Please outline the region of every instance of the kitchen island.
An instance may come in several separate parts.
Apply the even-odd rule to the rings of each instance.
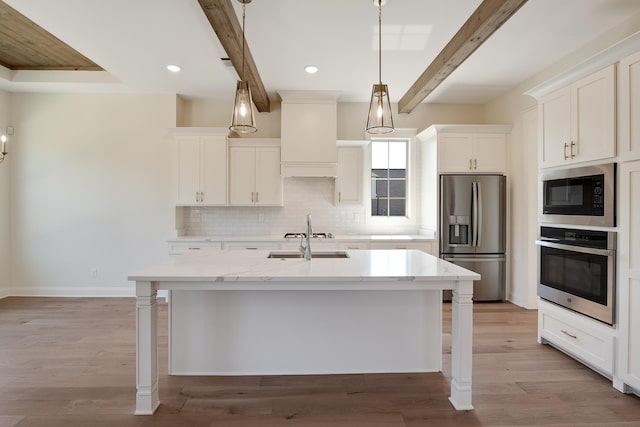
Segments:
[[[356,365],[369,372],[442,371],[442,290],[452,290],[451,375],[450,401],[457,410],[471,409],[472,335],[472,305],[473,281],[480,279],[479,275],[417,250],[348,250],[346,258],[315,258],[309,261],[281,256],[269,257],[269,251],[230,250],[195,253],[175,257],[128,277],[136,283],[137,378],[136,415],[152,415],[159,404],[157,357],[157,290],[169,290],[172,296],[169,300],[169,368],[171,374],[291,374],[355,372]],[[409,356],[405,361],[404,352],[429,360],[422,365]],[[267,341],[261,337],[271,332]],[[396,344],[401,350],[392,352]],[[253,340],[258,347],[250,347]]]

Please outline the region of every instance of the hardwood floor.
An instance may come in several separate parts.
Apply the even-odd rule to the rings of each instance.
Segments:
[[[621,394],[612,388],[611,382],[556,350],[536,343],[536,313],[510,304],[481,303],[474,306],[474,411],[454,411],[448,401],[450,367],[446,356],[444,373],[304,376],[202,377],[170,377],[166,375],[166,327],[160,329],[160,375],[162,404],[154,416],[133,416],[135,393],[135,300],[122,298],[13,298],[0,299],[0,427],[18,427],[189,426],[350,426],[636,426],[640,426],[640,397]],[[445,352],[449,346],[450,314],[447,306],[445,326]],[[160,304],[160,325],[166,325],[167,306]]]

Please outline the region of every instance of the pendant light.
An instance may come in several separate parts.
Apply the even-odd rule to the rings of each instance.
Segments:
[[[383,134],[391,132],[394,130],[393,120],[390,102],[388,89],[387,85],[382,83],[381,74],[381,13],[383,0],[372,0],[378,7],[379,41],[378,45],[379,49],[379,79],[378,83],[373,85],[366,127],[366,132],[372,134]]]
[[[251,133],[257,131],[255,120],[255,114],[253,102],[249,85],[245,78],[245,6],[253,0],[238,0],[242,5],[242,73],[241,80],[237,80],[237,85],[231,125],[229,129],[238,133]]]

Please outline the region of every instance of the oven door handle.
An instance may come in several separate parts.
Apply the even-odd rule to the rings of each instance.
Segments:
[[[536,245],[541,246],[557,249],[563,250],[597,255],[604,256],[613,256],[615,252],[614,250],[602,249],[577,246],[556,243],[540,240],[535,240]]]

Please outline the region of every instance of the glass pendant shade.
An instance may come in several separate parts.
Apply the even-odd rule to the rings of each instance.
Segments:
[[[231,125],[229,129],[238,133],[252,133],[257,131],[254,108],[250,89],[247,82],[242,80],[238,80],[234,105]]]
[[[388,90],[387,84],[374,84],[372,92],[366,128],[366,131],[371,134],[385,134],[393,131],[394,127]]]

